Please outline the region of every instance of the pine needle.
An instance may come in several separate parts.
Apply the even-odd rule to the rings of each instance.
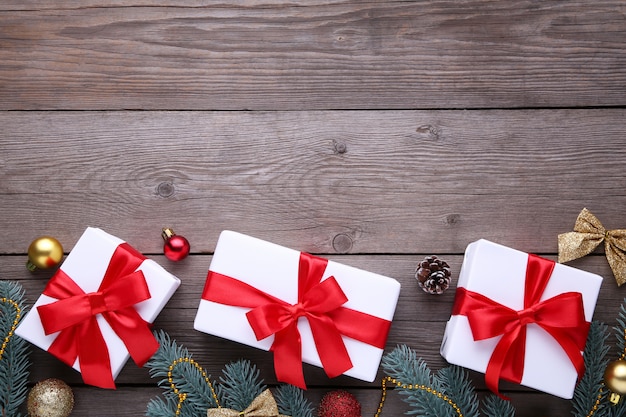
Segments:
[[[28,342],[14,334],[9,339],[0,358],[0,415],[7,417],[22,417],[17,408],[24,402],[26,397],[30,363],[29,358],[30,351]],[[7,281],[0,281],[0,299],[7,300],[0,303],[0,334],[3,339],[0,343],[5,341],[16,321],[17,311],[14,304],[8,300],[15,302],[20,311],[19,323],[28,310],[24,300],[24,291],[19,283]]]

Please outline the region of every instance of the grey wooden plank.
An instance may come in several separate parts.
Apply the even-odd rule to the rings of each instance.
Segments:
[[[425,1],[415,2],[236,2],[209,4],[192,1],[178,5],[171,2],[92,2],[79,6],[65,2],[35,3],[9,2],[0,8],[0,110],[53,109],[153,109],[256,110],[486,108],[621,106],[625,104],[626,67],[624,5],[621,1],[524,2],[475,0],[460,2]]]
[[[236,230],[300,250],[315,253],[462,253],[468,243],[482,237],[529,252],[556,253],[557,234],[570,231],[581,208],[588,207],[610,229],[625,228],[620,208],[626,204],[624,166],[626,160],[625,109],[582,109],[578,110],[453,111],[216,112],[6,112],[0,114],[0,197],[4,238],[0,242],[0,253],[23,253],[32,239],[42,234],[53,234],[70,250],[86,226],[99,226],[130,242],[146,254],[162,252],[161,227],[170,226],[190,240],[194,253],[211,253],[222,229]]]
[[[201,8],[210,9],[214,8],[237,7],[237,8],[263,6],[268,7],[275,7],[316,6],[334,4],[350,4],[351,0],[292,0],[287,2],[280,0],[276,1],[256,0],[233,0],[226,3],[215,2],[203,0],[182,0],[178,1],[166,0],[135,0],[131,1],[123,0],[110,0],[106,1],[94,0],[87,0],[79,3],[71,2],[64,0],[53,0],[43,3],[38,2],[35,0],[6,0],[0,6],[0,10],[11,11],[30,11],[53,10],[71,10],[89,8],[145,7],[170,7]]]

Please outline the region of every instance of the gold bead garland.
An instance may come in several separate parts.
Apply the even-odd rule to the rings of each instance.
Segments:
[[[405,384],[389,376],[382,379],[382,390],[381,399],[376,413],[374,417],[379,417],[382,411],[383,406],[386,399],[387,383],[390,382],[403,389],[417,390],[421,390],[433,395],[449,404],[454,410],[459,417],[464,417],[458,405],[446,395],[439,391],[423,384]]]
[[[0,302],[12,304],[11,305],[15,308],[16,316],[8,333],[4,339],[1,347],[0,348],[0,361],[3,355],[10,340],[13,335],[16,328],[19,322],[21,315],[21,310],[18,303],[16,301],[9,299],[5,297],[0,298]]]
[[[179,416],[181,412],[182,404],[187,398],[187,393],[182,393],[176,386],[173,380],[173,369],[178,365],[184,363],[188,363],[196,367],[201,374],[211,391],[212,396],[217,406],[220,407],[218,399],[212,384],[207,374],[203,368],[194,360],[185,356],[184,358],[179,358],[175,360],[170,364],[168,372],[168,381],[170,384],[172,391],[177,395],[179,399],[175,416]]]
[[[587,415],[587,417],[591,417],[598,409],[602,398],[603,396],[602,389],[601,387],[601,391],[598,395],[594,404],[592,408]]]

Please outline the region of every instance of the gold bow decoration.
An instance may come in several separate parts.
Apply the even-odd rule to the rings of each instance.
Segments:
[[[207,417],[290,417],[279,414],[278,406],[270,390],[267,389],[258,396],[251,403],[244,411],[237,411],[232,409],[220,408],[222,407],[207,409]]]
[[[579,215],[574,226],[574,231],[558,235],[558,263],[564,263],[582,257],[590,253],[599,245],[604,241],[605,245],[605,254],[619,287],[626,282],[626,229],[606,230],[598,219],[588,210],[584,208]]]

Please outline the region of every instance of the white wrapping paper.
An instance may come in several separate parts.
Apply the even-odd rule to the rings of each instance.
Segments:
[[[518,311],[523,309],[525,277],[528,254],[484,240],[480,240],[468,245],[457,285],[481,294],[505,306]],[[527,328],[527,337],[524,372],[521,384],[533,388],[567,399],[572,398],[577,379],[577,372],[561,346],[546,332],[536,324],[529,324]],[[501,336],[479,341],[474,341],[467,317],[460,315],[453,315],[447,323],[441,347],[441,354],[448,362],[480,372],[485,372],[492,353]],[[602,280],[600,276],[557,263],[541,299],[543,301],[565,292],[580,292],[582,296],[586,321],[591,322]]]
[[[90,228],[86,229],[60,268],[86,293],[97,291],[107,269],[110,260],[117,246],[124,241],[97,228]],[[152,323],[174,293],[180,284],[180,280],[152,260],[145,259],[137,269],[143,272],[150,292],[151,298],[140,303],[135,306],[138,313],[145,321]],[[59,333],[46,335],[42,326],[37,306],[48,304],[57,300],[42,294],[17,328],[15,334],[45,350],[49,348]],[[129,354],[123,342],[115,333],[102,315],[98,314],[96,318],[108,348],[113,378],[115,379],[128,359]],[[80,373],[80,366],[77,358],[73,366]]]
[[[230,231],[224,231],[220,235],[210,267],[210,270],[242,281],[291,304],[297,303],[298,276],[298,267],[300,252],[245,235]],[[323,279],[334,276],[349,300],[343,307],[360,311],[392,322],[400,290],[400,284],[394,279],[341,264],[329,260]],[[274,340],[274,335],[258,341],[245,316],[249,308],[230,306],[202,299],[193,326],[197,330],[268,351]],[[352,368],[344,374],[370,382],[375,379],[383,350],[347,337],[342,337],[353,364]],[[322,367],[307,319],[299,318],[298,327],[302,340],[302,357],[304,362]]]

